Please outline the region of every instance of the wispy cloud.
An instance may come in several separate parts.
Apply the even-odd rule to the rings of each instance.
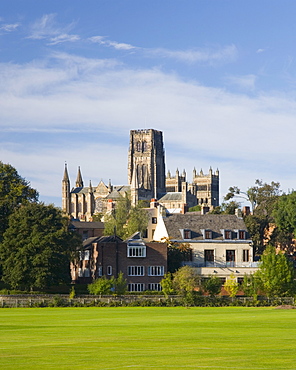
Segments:
[[[74,27],[74,23],[72,23],[62,27],[59,26],[56,21],[56,14],[48,14],[44,15],[39,19],[31,26],[30,31],[28,38],[38,40],[42,39],[46,39],[49,45],[55,45],[61,43],[67,42],[71,42],[80,41],[80,36],[73,34],[69,34],[69,31]]]
[[[161,48],[155,49],[146,49],[146,52],[153,56],[158,56],[164,58],[169,58],[188,63],[205,62],[209,63],[222,62],[231,62],[237,59],[238,51],[235,45],[231,45],[221,48],[214,49],[204,48],[184,50],[170,50]]]
[[[94,36],[89,38],[89,41],[103,45],[109,47],[113,47],[114,49],[121,50],[129,50],[136,49],[136,47],[126,43],[123,43],[109,40],[104,36]]]
[[[50,39],[49,45],[54,45],[65,42],[75,42],[80,40],[80,37],[78,35],[74,35],[62,34],[55,37],[50,38]]]
[[[249,75],[237,76],[228,76],[225,80],[232,85],[233,85],[237,86],[246,90],[254,90],[257,78],[257,76],[253,74],[247,74]]]
[[[0,27],[0,31],[9,32],[15,31],[20,25],[19,23],[15,23],[13,24],[5,24],[1,26]]]

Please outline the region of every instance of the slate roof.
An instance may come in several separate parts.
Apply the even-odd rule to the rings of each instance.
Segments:
[[[99,243],[116,242],[122,242],[122,239],[117,236],[111,235],[113,236],[90,237],[83,242],[83,248],[86,249],[90,247],[91,247],[92,243]]]
[[[172,201],[182,201],[182,193],[180,192],[170,192],[166,193],[160,200],[159,198],[159,202]]]
[[[242,230],[247,231],[247,229],[243,219],[233,215],[221,215],[211,214],[201,215],[194,213],[193,215],[189,212],[185,214],[173,214],[164,218],[164,221],[169,237],[174,240],[183,240],[181,230],[191,230],[191,240],[204,240],[204,235],[203,230],[208,230],[212,231],[212,240],[224,239],[223,230],[228,230],[232,231],[232,239],[238,239],[237,231]],[[248,232],[246,235],[246,239],[250,239]]]
[[[74,221],[74,220],[70,222],[69,228],[82,229],[103,229],[104,227],[104,223],[99,221],[88,222],[80,221]]]

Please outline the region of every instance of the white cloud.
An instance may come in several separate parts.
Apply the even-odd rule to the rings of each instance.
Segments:
[[[90,37],[88,40],[94,43],[98,43],[101,45],[107,46],[108,47],[112,47],[118,50],[131,50],[136,48],[136,47],[126,43],[120,43],[115,41],[111,41],[109,40],[104,36],[92,36],[94,37]]]
[[[69,31],[74,27],[74,23],[69,24],[61,27],[57,24],[56,19],[56,14],[52,13],[50,14],[46,14],[37,20],[31,25],[29,34],[28,38],[38,40],[42,39],[46,39],[49,41],[48,45],[54,45],[65,42],[69,42],[80,41],[80,36],[76,35],[69,34]]]
[[[170,50],[161,48],[157,49],[151,50],[146,49],[149,54],[165,58],[169,58],[189,63],[204,62],[210,63],[221,62],[232,62],[237,59],[238,51],[235,45],[230,45],[222,48],[214,49],[204,48],[185,50]]]
[[[226,79],[227,82],[233,85],[235,85],[244,89],[249,90],[253,90],[255,87],[257,76],[253,74],[247,74],[249,75],[237,76],[228,76]]]
[[[49,45],[54,45],[65,42],[72,42],[79,41],[80,39],[80,37],[78,35],[74,35],[62,34],[55,37],[51,38],[50,39]]]
[[[164,131],[168,167],[173,171],[177,168],[191,171],[194,166],[199,170],[201,166],[207,171],[210,166],[220,169],[224,189],[234,184],[236,178],[245,184],[250,184],[257,178],[280,181],[284,178],[288,187],[293,188],[291,174],[296,154],[294,142],[296,106],[294,97],[274,92],[250,97],[246,95],[231,93],[225,90],[203,86],[193,81],[185,82],[175,74],[165,73],[157,69],[130,69],[112,60],[89,59],[61,53],[51,55],[49,60],[22,65],[2,64],[0,70],[0,126],[3,137],[1,145],[1,159],[10,162],[22,170],[23,176],[33,178],[41,194],[52,195],[58,191],[64,160],[68,160],[69,165],[81,165],[86,181],[113,178],[115,173],[117,183],[126,183],[126,167],[129,130],[139,128],[155,128]],[[47,132],[59,139],[55,146],[47,147],[41,139],[21,150],[13,146],[7,147],[7,136],[13,142],[23,133]],[[82,136],[86,133],[92,134],[87,140]],[[45,142],[48,135],[43,135]],[[95,173],[96,179],[90,173]]]
[[[15,23],[13,24],[5,24],[1,26],[0,27],[0,31],[11,32],[16,30],[20,25],[19,23]]]

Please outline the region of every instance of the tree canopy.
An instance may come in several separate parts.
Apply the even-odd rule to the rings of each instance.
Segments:
[[[254,186],[247,189],[247,191],[242,191],[236,186],[230,187],[228,192],[224,198],[225,200],[236,199],[243,199],[251,203],[252,213],[244,217],[244,220],[253,241],[254,245],[255,254],[262,254],[268,241],[269,243],[276,234],[272,235],[271,225],[274,223],[273,212],[274,207],[277,201],[281,196],[280,183],[273,181],[269,184],[257,179]]]
[[[116,208],[112,213],[105,216],[105,224],[104,235],[113,235],[115,231],[117,235],[123,239],[125,239],[133,234],[138,231],[144,233],[147,228],[148,222],[148,214],[146,210],[141,207],[141,205],[134,207],[131,206],[131,202],[127,194],[125,197],[121,197],[116,203]]]
[[[31,188],[29,182],[23,178],[19,175],[16,169],[9,164],[5,164],[0,161],[0,220],[1,218],[0,227],[0,243],[4,232],[8,226],[8,219],[10,215],[14,212],[17,207],[28,202],[36,202],[38,199],[38,193],[35,189]]]
[[[286,254],[282,251],[277,251],[275,247],[268,245],[264,251],[260,261],[260,265],[259,269],[256,274],[260,281],[260,287],[262,291],[270,297],[279,296],[288,296],[294,293],[295,284],[294,281],[295,274],[292,262],[287,258]]]
[[[70,281],[70,260],[74,258],[75,252],[81,244],[81,238],[75,233],[68,231],[68,224],[69,220],[63,217],[61,210],[51,205],[45,205],[42,203],[28,203],[18,208],[9,218],[9,225],[3,236],[3,240],[0,246],[0,259],[3,271],[3,275],[2,280],[14,288],[28,289],[43,289],[51,286]]]

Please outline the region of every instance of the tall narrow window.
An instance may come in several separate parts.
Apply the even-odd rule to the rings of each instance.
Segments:
[[[113,266],[109,265],[107,267],[107,275],[112,275],[112,267]]]
[[[210,266],[214,264],[214,250],[204,250],[204,254],[205,266]]]
[[[243,230],[239,230],[239,239],[240,239],[244,240],[245,238],[245,231]]]
[[[243,262],[249,262],[249,251],[250,250],[247,249],[243,250]]]
[[[226,250],[226,265],[232,267],[236,266],[235,265],[235,250]]]

